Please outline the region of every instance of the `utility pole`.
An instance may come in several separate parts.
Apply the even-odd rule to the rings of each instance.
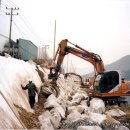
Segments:
[[[55,56],[55,47],[56,35],[56,20],[55,20],[54,33],[54,46],[53,50],[54,48],[53,53],[53,60]]]
[[[16,15],[18,15],[18,13],[14,14],[13,11],[15,10],[19,10],[19,8],[14,7],[16,8],[7,8],[7,7],[5,8],[11,11],[12,12],[8,13],[6,11],[6,15],[10,15],[10,24],[9,37],[9,52],[8,53],[10,54],[11,40],[12,25],[13,17],[11,16]]]
[[[46,61],[47,56],[47,52],[46,51],[49,47],[49,45],[43,45],[43,47],[45,51],[45,57],[44,57]]]
[[[0,11],[1,9],[1,0],[0,1]]]
[[[69,71],[69,55],[67,55],[67,74]]]

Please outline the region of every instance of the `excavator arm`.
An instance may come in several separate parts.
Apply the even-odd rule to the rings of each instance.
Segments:
[[[56,78],[57,79],[60,73],[61,67],[61,65],[64,59],[65,55],[68,55],[66,54],[70,53],[85,60],[89,62],[93,65],[97,72],[98,73],[102,73],[105,69],[104,70],[104,65],[102,60],[100,56],[99,55],[88,51],[84,49],[77,45],[75,45],[67,40],[66,38],[64,41],[63,39],[60,43],[55,56],[54,58],[54,62],[57,58],[57,62],[55,66],[54,64],[50,69],[50,74],[48,76],[49,79],[54,78]],[[74,48],[66,45],[69,43],[70,43],[76,47]]]
[[[64,40],[62,40],[59,45],[54,58],[54,62],[52,63],[54,63],[50,68],[50,74],[48,76],[49,79],[55,78],[56,80],[60,74],[61,66],[62,63],[64,59],[64,55],[65,56],[67,52],[66,53],[67,41],[69,40],[66,39]],[[57,62],[55,66],[55,61],[57,58]]]

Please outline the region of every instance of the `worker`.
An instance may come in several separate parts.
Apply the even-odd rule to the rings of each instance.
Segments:
[[[31,108],[33,109],[35,104],[35,100],[36,92],[38,95],[38,91],[35,84],[31,81],[29,81],[29,82],[24,88],[21,84],[21,86],[23,90],[27,90],[28,89],[29,105],[30,103]]]

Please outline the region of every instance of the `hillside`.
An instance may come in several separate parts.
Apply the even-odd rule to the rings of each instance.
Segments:
[[[124,78],[128,80],[130,79],[130,55],[127,55],[118,60],[110,64],[106,65],[105,64],[105,69],[108,70],[119,70],[121,72],[122,76],[122,78]],[[92,73],[91,73],[84,75],[85,77],[90,75],[94,75],[93,71]]]
[[[130,55],[127,55],[125,56],[120,59],[116,61],[111,64],[105,66],[106,70],[120,70],[122,74],[122,78],[123,77],[126,79],[130,79]]]

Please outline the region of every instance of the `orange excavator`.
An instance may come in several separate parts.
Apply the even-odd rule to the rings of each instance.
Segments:
[[[59,75],[60,75],[61,65],[64,59],[65,55],[69,54],[70,53],[85,60],[89,62],[94,66],[95,70],[95,79],[93,85],[93,90],[90,94],[89,92],[90,97],[99,97],[103,99],[106,104],[114,104],[118,103],[120,105],[121,102],[126,103],[126,102],[125,98],[122,97],[126,96],[130,96],[130,81],[125,81],[125,80],[121,78],[121,76],[120,72],[114,70],[110,71],[106,71],[102,60],[100,56],[99,55],[92,52],[90,52],[82,48],[81,47],[70,42],[66,39],[63,39],[59,44],[56,54],[54,58],[54,61],[57,61],[55,65],[53,65],[50,69],[50,73],[48,76],[49,79],[56,79],[56,81]],[[69,43],[76,47],[72,47],[68,46],[68,42]]]

